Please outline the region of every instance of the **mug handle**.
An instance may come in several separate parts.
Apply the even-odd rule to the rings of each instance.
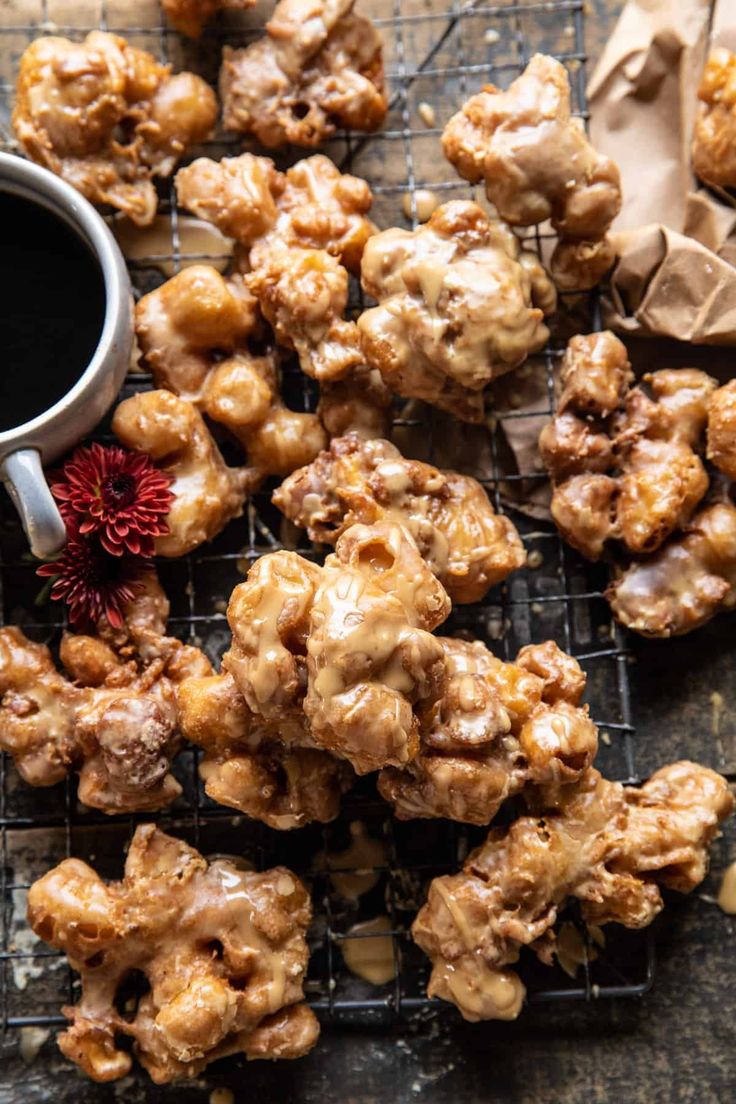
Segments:
[[[39,452],[31,447],[17,451],[5,457],[0,465],[0,475],[19,514],[33,554],[40,559],[50,558],[59,553],[66,543],[67,536],[65,524],[50,491],[43,472]]]

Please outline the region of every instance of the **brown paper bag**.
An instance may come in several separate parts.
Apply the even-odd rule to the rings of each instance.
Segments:
[[[736,205],[729,198],[727,202],[720,202],[705,189],[688,194],[685,214],[684,235],[695,239],[733,265],[736,256]]]
[[[657,224],[615,234],[619,259],[611,281],[610,296],[604,296],[603,315],[605,326],[622,333],[669,337],[696,344],[736,344],[736,271],[731,264],[699,241]]]
[[[709,18],[708,0],[629,0],[589,83],[590,133],[595,147],[618,162],[622,177],[623,207],[613,229],[625,230],[660,221],[680,231],[684,224],[687,194],[693,188],[689,149],[696,108],[696,91],[705,58]]]
[[[614,226],[619,257],[603,307],[605,324],[627,335],[664,336],[700,344],[736,344],[736,212],[731,196],[699,188],[691,172],[690,143],[698,105],[697,88],[709,45],[736,47],[736,7],[732,0],[721,0],[710,9],[706,0],[629,0],[590,83],[591,135],[598,149],[616,159],[622,172],[623,209]]]

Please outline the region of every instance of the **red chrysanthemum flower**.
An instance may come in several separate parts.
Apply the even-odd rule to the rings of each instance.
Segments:
[[[52,484],[51,489],[64,517],[83,536],[95,533],[104,549],[114,556],[122,556],[127,553],[149,557],[154,553],[154,538],[168,533],[166,518],[174,498],[170,490],[171,477],[157,469],[145,455],[128,451],[118,446],[105,447],[96,443],[77,449]]]
[[[109,556],[96,538],[84,538],[78,531],[70,530],[66,547],[58,559],[40,566],[37,570],[38,576],[54,578],[50,595],[53,600],[61,600],[67,603],[70,622],[76,626],[96,625],[104,614],[114,629],[123,625],[123,606],[142,589],[141,575],[149,566],[145,559],[124,554]]]

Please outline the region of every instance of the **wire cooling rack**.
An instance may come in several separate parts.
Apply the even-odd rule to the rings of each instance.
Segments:
[[[385,1022],[438,1008],[424,994],[428,966],[407,933],[431,877],[454,869],[483,832],[442,821],[394,822],[367,778],[345,800],[340,818],[330,826],[279,834],[208,801],[197,778],[197,750],[181,753],[174,769],[184,788],[182,797],[157,820],[208,854],[244,854],[259,867],[285,861],[312,885],[315,913],[307,996],[325,1021]],[[370,137],[338,134],[324,149],[342,167],[368,179],[375,196],[373,215],[379,226],[416,224],[416,192],[427,187],[443,198],[482,198],[446,165],[438,147],[442,126],[461,101],[488,80],[506,86],[538,49],[556,56],[569,70],[576,112],[585,119],[583,0],[558,0],[552,3],[446,4],[431,0],[364,0],[363,6],[383,32],[391,107],[383,132]],[[553,527],[511,511],[529,551],[529,564],[477,605],[456,608],[445,631],[480,637],[500,656],[511,660],[522,645],[552,637],[580,660],[588,675],[587,699],[601,731],[600,768],[610,779],[638,781],[625,647],[602,594],[606,570],[586,564],[564,546]],[[3,903],[0,954],[0,1011],[3,1032],[61,1024],[60,1005],[75,998],[76,983],[62,958],[36,940],[25,924],[25,900],[29,883],[66,855],[81,856],[107,877],[120,877],[124,850],[136,822],[152,817],[105,817],[78,804],[75,783],[33,791],[19,780],[9,758],[0,765],[0,889]],[[564,303],[552,342],[530,365],[498,384],[492,423],[483,429],[454,427],[439,413],[410,407],[398,412],[394,436],[417,455],[453,465],[481,478],[499,511],[520,495],[533,497],[545,483],[528,443],[551,411],[556,365],[569,332],[596,327],[595,302],[581,296]],[[33,37],[54,32],[78,39],[95,27],[118,32],[178,67],[189,67],[214,81],[222,40],[240,45],[259,34],[265,13],[259,10],[213,24],[198,44],[186,42],[167,28],[155,3],[144,0],[13,0],[0,9],[0,123],[4,148],[15,148],[8,122],[18,58]],[[183,560],[160,563],[160,576],[172,603],[171,630],[218,658],[230,640],[224,612],[228,596],[251,562],[290,537],[269,499],[269,487],[249,501],[245,513],[216,540]],[[522,957],[521,970],[532,1001],[571,1001],[641,995],[652,982],[655,954],[648,934],[607,928],[605,947],[587,955],[575,978]],[[61,630],[58,607],[36,604],[39,585],[12,507],[3,499],[0,517],[0,600],[3,620],[53,645]],[[337,894],[319,856],[344,849],[356,819],[385,847],[385,860],[375,869],[375,885],[355,903]],[[387,915],[395,979],[378,988],[348,972],[341,952],[356,921]],[[166,241],[130,265],[134,284],[143,293],[190,261],[210,259],[184,249],[173,187],[160,189]],[[285,373],[286,398],[293,407],[314,408],[313,385],[293,369]],[[217,156],[241,148],[220,134],[197,152]],[[130,373],[124,393],[151,386],[147,375]],[[543,252],[547,235],[537,229],[525,244]],[[320,553],[297,537],[299,550],[315,558]],[[518,463],[510,462],[509,441],[516,443]]]

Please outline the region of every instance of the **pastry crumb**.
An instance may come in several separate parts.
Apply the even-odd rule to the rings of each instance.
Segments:
[[[434,108],[428,103],[424,101],[417,106],[417,112],[422,121],[429,128],[435,127],[436,122],[436,114]]]

